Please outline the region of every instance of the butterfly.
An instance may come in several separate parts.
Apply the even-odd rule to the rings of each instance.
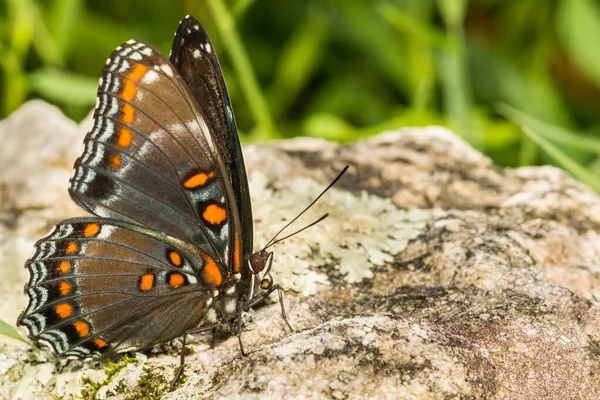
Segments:
[[[71,199],[95,216],[64,220],[36,244],[33,255],[25,264],[30,276],[25,288],[29,301],[17,324],[27,327],[29,339],[49,345],[57,356],[72,358],[106,357],[133,349],[143,349],[194,332],[208,331],[223,323],[238,319],[238,338],[241,327],[241,314],[275,291],[279,292],[284,319],[287,323],[280,290],[270,274],[274,254],[265,249],[253,253],[253,223],[247,177],[234,116],[220,65],[207,32],[193,16],[187,16],[180,23],[175,35],[169,60],[152,46],[141,41],[131,40],[118,47],[107,60],[100,79],[93,125],[84,140],[84,151],[75,163],[69,189]]]

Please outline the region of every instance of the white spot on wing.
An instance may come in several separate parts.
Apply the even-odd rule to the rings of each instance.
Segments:
[[[210,54],[212,50],[212,49],[209,43],[206,43],[205,46],[206,52]]]
[[[200,50],[196,49],[193,52],[193,57],[195,58],[199,58],[201,57],[201,53]]]
[[[164,72],[170,77],[173,77],[173,72],[169,65],[168,64],[164,64],[160,66],[160,69]]]
[[[148,84],[154,83],[159,77],[159,74],[156,72],[151,70],[147,72],[146,73],[142,78],[142,82]]]

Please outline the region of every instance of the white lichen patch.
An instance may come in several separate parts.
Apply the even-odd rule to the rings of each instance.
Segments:
[[[420,209],[400,210],[391,201],[364,192],[358,197],[346,191],[333,188],[326,193],[310,210],[280,236],[284,236],[314,221],[327,212],[330,217],[303,232],[276,245],[272,249],[275,253],[272,271],[275,279],[283,287],[308,295],[316,292],[319,284],[328,284],[328,278],[320,267],[336,265],[347,282],[357,282],[373,276],[372,268],[389,262],[406,247],[409,241],[421,233],[430,216],[429,212]],[[285,188],[275,191],[268,186],[269,179],[264,174],[256,172],[250,175],[249,180],[252,197],[254,220],[254,237],[255,249],[259,249],[288,221],[292,219],[323,190],[324,186],[310,179],[298,178]]]

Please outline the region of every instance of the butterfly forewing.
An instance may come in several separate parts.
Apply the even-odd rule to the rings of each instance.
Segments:
[[[252,213],[246,173],[236,125],[222,71],[213,45],[206,31],[197,19],[188,15],[180,23],[174,38],[170,60],[177,69],[191,92],[200,104],[216,146],[223,159],[228,171],[240,216],[240,230],[238,234],[243,242],[240,250],[243,254],[241,258],[249,256],[253,249]]]
[[[76,162],[70,189],[71,197],[87,210],[99,216],[120,219],[145,226],[192,243],[221,260],[221,264],[227,265],[230,255],[229,232],[231,223],[238,218],[236,208],[227,197],[227,179],[205,121],[195,101],[171,64],[153,47],[139,41],[129,41],[117,49],[108,60],[101,78],[93,127],[86,137],[84,152]]]
[[[32,340],[48,342],[58,355],[84,357],[115,353],[130,348],[142,348],[175,338],[193,327],[214,323],[214,315],[204,312],[210,304],[213,290],[221,284],[222,277],[213,257],[174,238],[120,221],[94,218],[79,218],[63,221],[46,237],[37,242],[34,254],[26,264],[30,272],[30,279],[25,290],[31,300],[19,319],[19,324],[27,326]]]

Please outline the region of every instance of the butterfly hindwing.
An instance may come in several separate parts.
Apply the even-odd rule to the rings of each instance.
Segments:
[[[208,34],[200,22],[192,16],[188,15],[180,22],[174,38],[170,57],[171,61],[200,105],[217,148],[223,159],[228,171],[240,216],[240,228],[238,234],[243,243],[240,250],[243,255],[249,256],[253,250],[253,229],[252,212],[246,173],[234,115],[221,68],[213,45]]]
[[[173,66],[158,50],[142,42],[132,40],[119,47],[108,60],[103,72],[98,93],[98,101],[94,116],[94,125],[84,140],[85,152],[77,159],[70,189],[71,197],[85,209],[99,216],[118,219],[142,225],[193,244],[220,260],[222,265],[228,265],[231,252],[230,230],[239,218],[227,174],[198,105]]]
[[[120,352],[130,348],[143,348],[178,337],[193,327],[214,323],[214,313],[206,312],[211,303],[213,291],[221,285],[223,277],[214,259],[209,255],[166,235],[120,221],[95,218],[77,218],[63,221],[47,236],[36,243],[34,255],[25,263],[31,275],[26,289],[30,302],[19,318],[18,324],[28,326],[32,340],[48,342],[58,355],[78,357],[89,357]]]

